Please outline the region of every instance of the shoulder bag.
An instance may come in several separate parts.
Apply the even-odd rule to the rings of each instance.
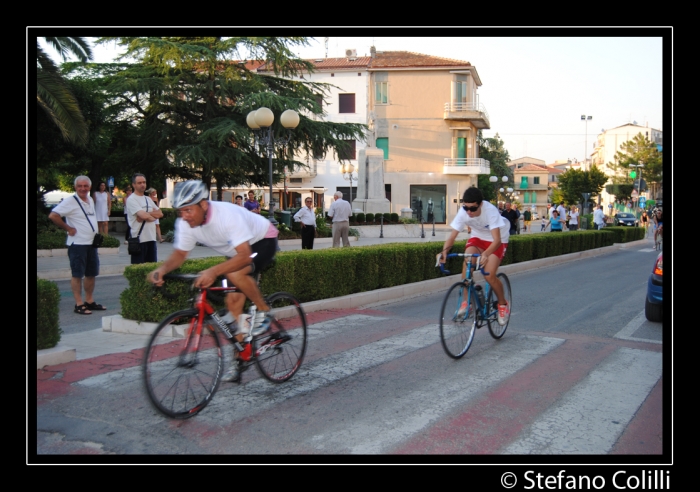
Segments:
[[[97,248],[101,247],[103,243],[104,237],[99,233],[95,233],[92,244],[92,247]],[[95,232],[95,229],[81,204],[79,199],[75,195],[73,196],[83,212],[93,232]]]

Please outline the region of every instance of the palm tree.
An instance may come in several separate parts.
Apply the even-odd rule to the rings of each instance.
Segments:
[[[44,109],[60,130],[65,139],[82,146],[87,142],[88,132],[88,126],[83,117],[76,99],[66,84],[57,66],[41,47],[37,37],[37,104]],[[68,54],[74,54],[82,63],[92,60],[92,52],[90,46],[83,38],[64,37],[44,37],[46,44],[54,48],[65,62]]]

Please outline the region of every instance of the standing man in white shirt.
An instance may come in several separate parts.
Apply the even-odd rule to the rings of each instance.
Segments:
[[[328,212],[328,216],[332,218],[332,233],[333,239],[332,248],[340,247],[340,240],[342,237],[343,247],[349,247],[350,245],[348,237],[349,227],[349,218],[352,214],[351,207],[348,202],[342,199],[343,193],[337,190],[334,194],[334,202],[331,206]]]
[[[99,264],[98,249],[92,246],[95,235],[98,230],[98,223],[93,199],[89,195],[92,181],[86,176],[77,176],[74,181],[75,195],[60,202],[49,214],[49,219],[58,227],[67,232],[68,255],[71,269],[71,289],[75,300],[74,313],[82,315],[90,315],[95,310],[106,310],[106,308],[94,300],[93,295],[95,284],[95,278],[99,273]],[[84,287],[85,302],[83,302],[82,291]],[[66,218],[65,222],[62,217]]]
[[[558,215],[564,225],[565,228],[566,226],[566,221],[567,213],[566,209],[564,205],[564,201],[561,201],[558,207],[557,208]]]
[[[131,264],[139,264],[149,262],[157,262],[156,220],[163,217],[163,213],[157,206],[149,196],[145,194],[146,186],[146,180],[143,174],[137,173],[132,176],[132,184],[134,191],[127,203],[127,208],[126,215],[129,225],[132,238],[139,237],[139,241],[141,246],[141,250],[139,254],[131,255]]]
[[[293,217],[295,221],[301,223],[301,243],[302,249],[313,249],[314,238],[315,236],[316,218],[313,206],[313,200],[310,196],[305,199],[305,206],[299,209]]]
[[[597,230],[601,230],[604,226],[604,214],[602,210],[602,206],[599,205],[595,210],[593,216],[593,221],[595,225]]]
[[[571,231],[575,231],[579,229],[579,221],[578,223],[579,214],[578,210],[576,206],[572,206],[570,214],[569,226],[569,230]]]

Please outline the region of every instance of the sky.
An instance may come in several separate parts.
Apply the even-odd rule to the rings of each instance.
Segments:
[[[482,131],[485,137],[500,136],[512,159],[529,157],[543,160],[548,164],[569,159],[581,161],[592,153],[597,136],[604,130],[635,122],[640,125],[663,130],[663,70],[662,37],[659,31],[643,32],[659,36],[622,37],[618,29],[608,37],[583,36],[579,37],[433,37],[410,36],[396,37],[329,37],[325,37],[310,38],[309,46],[294,51],[302,58],[343,57],[346,49],[356,49],[358,56],[368,56],[372,45],[379,51],[408,51],[470,62],[475,67],[483,84],[478,90],[481,103],[489,114],[491,129]],[[95,62],[111,62],[118,51],[114,44],[95,46]],[[666,60],[666,70],[672,70],[671,60]],[[593,118],[581,121],[582,114]],[[606,32],[599,30],[594,32],[597,36]]]

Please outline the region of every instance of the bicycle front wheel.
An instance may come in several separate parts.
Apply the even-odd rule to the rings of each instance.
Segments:
[[[502,327],[497,320],[497,313],[495,319],[489,319],[488,326],[489,331],[492,337],[499,340],[505,333],[509,323],[510,315],[506,318],[505,324]],[[512,293],[510,283],[508,277],[503,273],[498,273],[497,276],[503,287],[504,296],[509,305],[511,316],[512,314]],[[487,305],[491,310],[494,306],[497,312],[497,299],[492,289],[489,289]]]
[[[474,337],[476,322],[474,314],[477,308],[472,292],[468,285],[462,281],[451,286],[444,298],[440,318],[440,333],[442,345],[447,355],[452,358],[457,359],[461,358],[469,349]]]
[[[297,372],[301,365],[304,357],[307,345],[307,326],[304,312],[298,300],[290,294],[284,292],[280,292],[268,297],[267,302],[271,308],[272,322],[269,330],[253,340],[253,346],[257,368],[262,375],[271,382],[280,383],[288,380]]]
[[[198,311],[193,308],[174,313],[163,319],[154,332],[145,351],[143,366],[146,390],[151,401],[158,410],[169,417],[180,419],[192,417],[202,410],[211,400],[217,389],[222,376],[223,358],[219,340],[215,328],[205,321],[200,328]]]

